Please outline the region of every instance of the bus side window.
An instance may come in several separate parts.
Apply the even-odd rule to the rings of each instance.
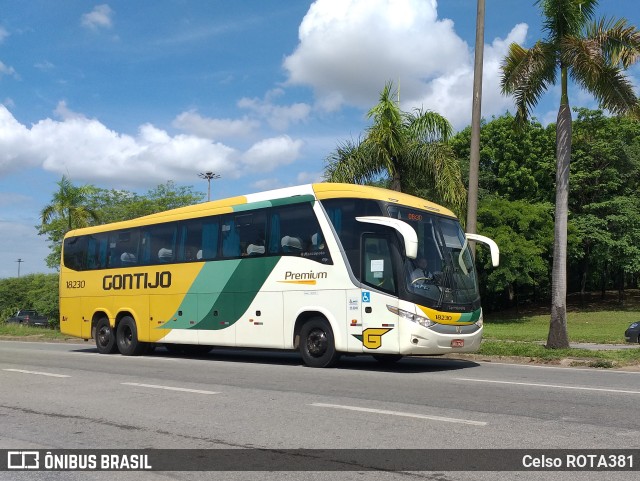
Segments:
[[[176,256],[177,223],[171,221],[171,223],[148,226],[144,228],[142,244],[143,244],[143,263],[152,265],[154,264],[175,262]]]
[[[96,234],[88,236],[87,249],[87,262],[86,267],[91,270],[105,268],[107,264],[108,235],[104,234]]]
[[[260,209],[249,213],[237,215],[235,218],[236,228],[238,232],[240,247],[242,256],[259,256],[265,253],[266,214],[264,209]]]
[[[80,236],[78,237],[71,237],[66,239],[64,243],[64,265],[72,270],[81,271],[86,269],[85,258],[85,254],[87,242],[87,236]]]
[[[215,259],[218,255],[219,233],[219,222],[213,218],[208,218],[203,221],[201,240],[201,247],[196,253],[196,260],[202,260]]]
[[[311,203],[306,202],[302,203],[276,207],[272,209],[270,217],[270,234],[268,244],[268,253],[303,257],[327,264],[332,263],[330,254],[326,246],[322,232]]]
[[[240,239],[233,216],[228,215],[223,217],[221,225],[222,255],[224,257],[240,257]]]
[[[382,290],[389,292],[394,293],[396,289],[395,284],[395,277],[388,238],[384,235],[376,234],[364,234],[362,241],[364,246],[362,250],[364,258],[362,264],[363,268],[362,279],[364,283]]]
[[[132,229],[130,230],[117,231],[110,233],[108,241],[108,265],[105,267],[129,267],[138,265],[138,251],[139,229]]]

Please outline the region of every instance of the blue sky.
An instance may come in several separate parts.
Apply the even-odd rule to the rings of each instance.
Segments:
[[[206,182],[197,178],[197,172],[214,171],[222,177],[212,183],[212,199],[321,180],[324,158],[343,140],[358,137],[367,126],[366,111],[374,105],[386,80],[399,84],[402,110],[421,106],[446,116],[458,130],[470,124],[471,92],[476,10],[476,0],[324,0],[310,1],[152,0],[91,2],[83,0],[32,0],[23,2],[0,0],[0,239],[0,278],[17,276],[19,258],[21,273],[49,272],[43,261],[48,252],[46,239],[36,234],[40,210],[49,202],[62,175],[67,175],[76,185],[91,184],[104,188],[120,188],[143,192],[169,180],[206,191]],[[513,109],[512,101],[499,93],[499,65],[511,41],[528,46],[541,37],[539,12],[533,0],[486,0],[483,113],[486,119]],[[633,25],[640,25],[637,0],[600,0],[599,16],[627,17]],[[553,89],[541,102],[535,116],[544,123],[555,120],[559,94]],[[572,106],[596,107],[592,97],[574,89],[571,94]],[[640,67],[629,72],[635,84],[640,86]]]

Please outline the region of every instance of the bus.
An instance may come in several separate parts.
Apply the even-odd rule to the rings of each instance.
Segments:
[[[489,244],[494,265],[498,262],[499,249],[492,240],[480,235],[465,234],[452,211],[417,197],[380,188],[352,184],[316,183],[196,204],[117,223],[72,230],[64,237],[60,273],[60,328],[64,334],[95,341],[98,352],[140,355],[159,344],[172,352],[206,353],[215,347],[261,348],[299,351],[305,365],[313,367],[333,367],[342,354],[369,354],[381,362],[394,362],[407,355],[433,355],[478,351],[482,338],[483,318],[476,272],[468,241],[477,241]]]

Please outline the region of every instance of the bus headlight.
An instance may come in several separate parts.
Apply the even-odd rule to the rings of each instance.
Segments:
[[[482,310],[481,310],[479,318],[475,323],[478,327],[483,327],[483,314]]]
[[[409,320],[418,324],[426,328],[432,327],[435,323],[426,317],[420,316],[398,308],[394,306],[387,305],[388,310],[402,318]]]

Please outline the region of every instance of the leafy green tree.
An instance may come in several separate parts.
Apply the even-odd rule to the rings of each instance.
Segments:
[[[88,202],[100,215],[101,223],[108,223],[131,219],[183,206],[195,204],[203,200],[204,194],[194,191],[192,186],[177,186],[174,182],[170,181],[165,184],[161,184],[143,194],[122,190],[93,188]]]
[[[0,322],[4,322],[7,318],[12,316],[20,309],[36,309],[40,314],[48,317],[50,321],[56,324],[59,317],[58,286],[58,280],[59,276],[56,274],[31,274],[16,278],[0,279]]]
[[[124,190],[110,190],[98,188],[92,185],[87,185],[79,187],[75,186],[64,176],[59,184],[61,188],[54,196],[53,202],[43,210],[42,224],[38,226],[40,235],[47,235],[50,242],[50,253],[45,261],[50,268],[55,268],[59,266],[62,239],[69,230],[67,210],[62,209],[63,215],[49,213],[56,211],[53,206],[64,204],[63,199],[69,204],[77,205],[77,212],[71,208],[67,209],[74,212],[72,224],[74,228],[126,220],[200,202],[204,197],[203,193],[195,192],[191,186],[177,186],[172,181],[159,185],[143,194],[139,194]],[[47,214],[45,223],[45,209]]]
[[[553,140],[546,129],[536,121],[526,124],[519,132],[513,128],[514,116],[508,113],[487,122],[483,122],[480,141],[481,148],[480,155],[479,197],[496,195],[511,200],[551,201],[548,192],[552,190],[552,170],[554,161]],[[471,128],[467,127],[455,135],[451,140],[452,149],[459,159],[468,159],[470,155]]]
[[[57,184],[59,188],[54,194],[52,202],[44,207],[41,212],[41,224],[39,228],[39,235],[47,234],[50,243],[51,254],[46,259],[48,267],[54,268],[58,266],[61,249],[61,240],[67,232],[75,228],[85,227],[98,220],[98,213],[87,206],[87,199],[93,189],[89,186],[76,186],[64,175]]]
[[[334,182],[361,183],[377,181],[386,175],[390,181],[389,188],[398,191],[407,191],[408,179],[416,177],[430,180],[438,197],[432,200],[440,201],[458,211],[462,211],[466,200],[466,192],[461,180],[460,164],[455,157],[448,143],[452,133],[452,127],[446,119],[435,112],[418,110],[410,113],[403,112],[393,99],[392,84],[387,82],[380,95],[379,103],[368,112],[368,117],[374,122],[368,129],[363,140],[345,142],[329,155],[325,169],[325,179]]]
[[[586,210],[576,221],[581,230],[581,242],[585,251],[583,259],[585,265],[581,271],[582,281],[586,283],[592,270],[596,277],[590,280],[594,283],[600,281],[601,288],[603,295],[607,287],[612,286],[618,288],[620,301],[624,302],[624,290],[627,276],[640,272],[640,198],[636,196],[616,196],[599,203],[590,204]]]
[[[517,106],[516,122],[524,123],[542,95],[551,85],[555,85],[560,74],[561,97],[556,128],[556,183],[554,249],[552,283],[551,318],[547,346],[551,348],[564,348],[570,345],[566,326],[567,262],[567,240],[569,179],[572,139],[572,123],[568,92],[569,76],[580,86],[593,94],[602,106],[615,113],[638,112],[638,101],[631,83],[623,71],[634,63],[640,54],[640,32],[634,27],[629,26],[625,19],[593,21],[597,0],[539,0],[535,3],[541,7],[546,38],[537,42],[532,48],[526,49],[514,43],[510,47],[508,55],[503,61],[501,82],[503,93],[513,95]]]
[[[495,308],[503,307],[518,306],[520,295],[533,292],[535,296],[548,292],[549,284],[550,261],[553,242],[553,206],[549,203],[533,203],[522,200],[512,201],[497,197],[486,197],[480,200],[478,215],[479,230],[496,241],[500,247],[500,266],[496,268],[491,266],[490,257],[485,249],[477,250],[477,261],[481,286],[484,288],[483,299]]]
[[[572,188],[569,203],[572,217],[580,233],[580,248],[569,262],[575,264],[581,293],[599,288],[603,291],[613,284],[620,290],[623,299],[624,281],[625,276],[639,272],[634,267],[639,261],[635,248],[640,242],[636,232],[638,211],[637,206],[640,201],[638,187],[640,180],[640,123],[627,118],[605,116],[601,110],[576,109],[578,117],[573,126],[573,153],[571,167]]]

